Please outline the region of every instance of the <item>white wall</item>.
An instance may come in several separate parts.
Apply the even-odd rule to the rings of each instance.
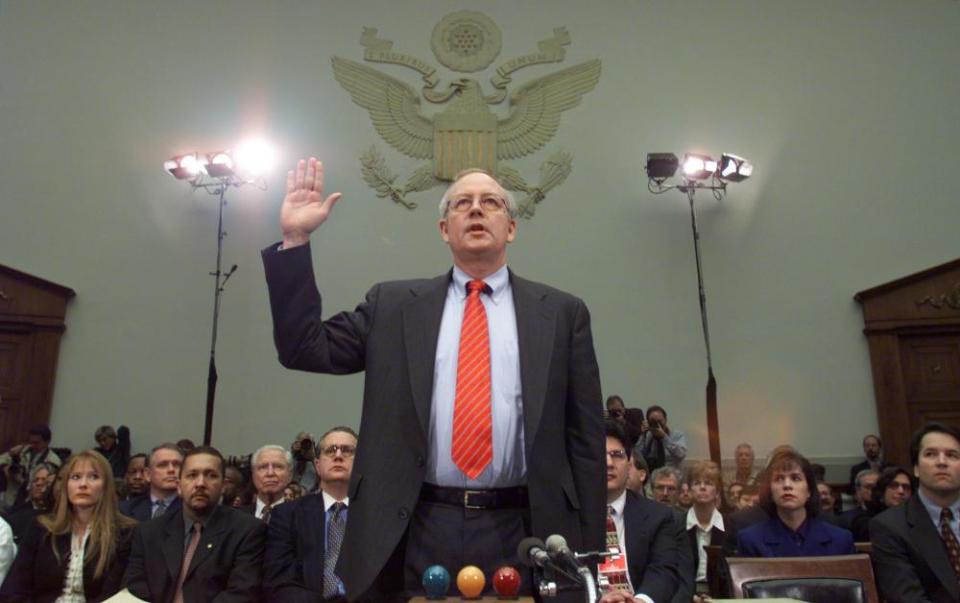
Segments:
[[[877,429],[870,370],[856,291],[957,257],[958,211],[950,178],[960,132],[960,4],[952,0],[892,1],[515,2],[130,2],[0,2],[0,262],[76,289],[62,346],[52,420],[56,442],[77,448],[90,444],[99,423],[130,424],[137,449],[163,440],[202,434],[216,223],[216,201],[161,173],[162,160],[179,152],[227,147],[249,132],[268,134],[282,149],[283,165],[311,152],[326,160],[329,185],[346,196],[313,244],[316,267],[329,310],[351,308],[376,280],[439,274],[450,262],[436,233],[434,208],[440,188],[417,197],[422,207],[412,213],[375,197],[360,178],[358,156],[375,143],[404,178],[419,164],[388,148],[331,74],[331,54],[361,60],[361,27],[375,27],[399,49],[435,63],[428,44],[432,27],[444,14],[464,8],[483,11],[502,27],[505,58],[530,52],[559,25],[572,34],[565,65],[597,57],[604,62],[600,84],[564,121],[545,151],[512,164],[533,182],[545,155],[561,148],[574,153],[574,172],[521,227],[509,257],[516,272],[580,294],[591,308],[605,394],[621,393],[630,405],[664,404],[673,425],[687,430],[693,456],[706,456],[703,390],[706,376],[687,206],[679,194],[656,196],[647,193],[641,165],[647,151],[737,151],[756,163],[756,177],[732,188],[726,201],[698,198],[724,451],[749,438],[761,454],[778,443],[791,441],[813,457],[857,456],[861,434]],[[294,374],[276,363],[259,249],[278,238],[277,216],[284,174],[278,169],[267,190],[230,191],[224,263],[241,266],[225,291],[218,354],[221,378],[213,442],[229,453],[244,453],[267,441],[287,443],[298,430],[357,423],[362,378]],[[559,68],[551,64],[517,72],[517,85]],[[398,66],[376,66],[416,86],[419,76]]]

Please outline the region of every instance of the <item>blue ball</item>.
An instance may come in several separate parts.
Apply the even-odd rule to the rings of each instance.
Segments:
[[[422,584],[427,598],[436,599],[444,598],[449,591],[450,583],[450,575],[446,568],[440,565],[432,565],[425,570],[422,579]]]

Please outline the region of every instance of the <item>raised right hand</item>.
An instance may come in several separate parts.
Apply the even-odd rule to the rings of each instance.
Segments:
[[[300,159],[295,170],[288,171],[285,197],[282,204],[280,221],[283,235],[283,248],[289,248],[308,243],[310,234],[326,221],[334,206],[343,195],[339,192],[334,193],[323,199],[323,164],[312,156],[308,161]]]

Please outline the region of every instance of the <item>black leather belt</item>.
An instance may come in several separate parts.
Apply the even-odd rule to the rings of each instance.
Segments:
[[[528,507],[528,499],[527,488],[522,486],[493,489],[464,489],[438,486],[424,482],[420,494],[420,500],[427,502],[451,505],[468,509],[500,509],[523,508]]]

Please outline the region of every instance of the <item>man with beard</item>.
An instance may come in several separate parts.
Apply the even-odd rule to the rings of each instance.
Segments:
[[[131,594],[148,601],[183,603],[198,603],[211,601],[254,602],[259,600],[266,526],[249,514],[218,504],[222,494],[225,463],[220,451],[208,446],[200,446],[186,452],[181,466],[179,491],[182,499],[182,513],[170,513],[140,525],[136,530],[129,562],[124,582]]]

